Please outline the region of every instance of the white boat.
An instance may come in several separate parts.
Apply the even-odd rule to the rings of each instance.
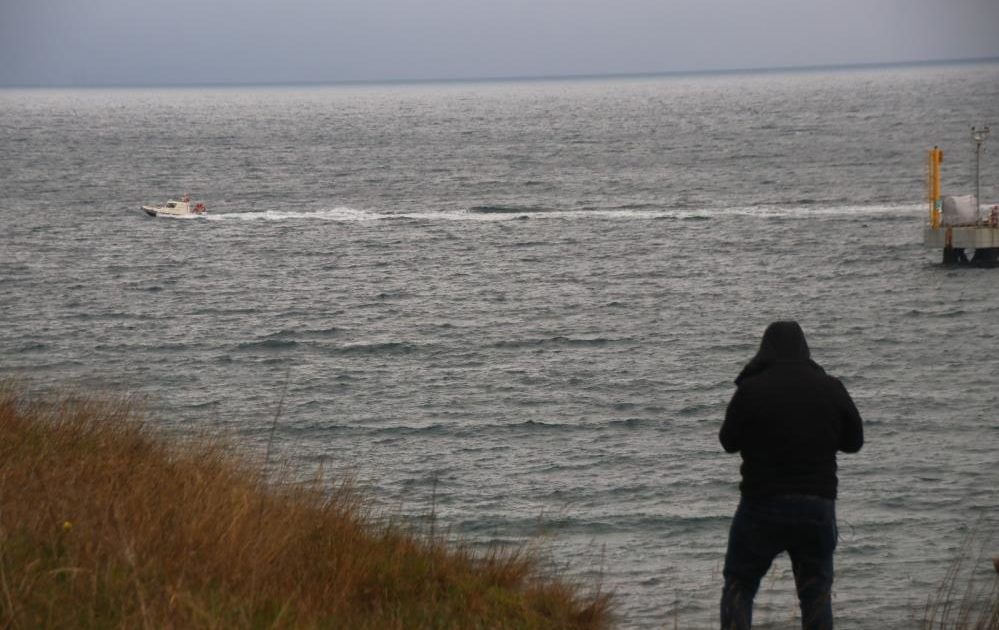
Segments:
[[[181,201],[169,200],[164,206],[141,206],[142,210],[152,217],[191,218],[205,215],[208,212],[203,202],[199,202],[192,204],[189,196],[185,195]]]

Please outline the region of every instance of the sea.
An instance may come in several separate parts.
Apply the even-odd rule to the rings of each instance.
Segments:
[[[800,321],[817,362],[846,384],[865,420],[866,445],[859,454],[841,455],[834,609],[840,627],[869,629],[915,627],[959,560],[963,576],[987,586],[994,577],[990,558],[999,553],[999,269],[943,266],[940,252],[921,245],[927,215],[926,150],[942,147],[944,194],[975,193],[975,150],[970,128],[999,123],[999,61],[655,76],[320,85],[0,89],[0,374],[33,384],[135,395],[145,401],[153,424],[180,435],[220,434],[302,476],[352,474],[381,514],[423,523],[476,546],[529,545],[555,574],[613,596],[619,628],[716,627],[728,526],[737,503],[740,458],[724,452],[716,437],[737,376],[771,320]],[[781,556],[758,594],[755,619],[761,627],[793,628],[798,622],[790,562]],[[982,145],[979,161],[981,201],[999,203],[999,136]],[[150,218],[140,210],[188,194],[209,208],[203,219]]]

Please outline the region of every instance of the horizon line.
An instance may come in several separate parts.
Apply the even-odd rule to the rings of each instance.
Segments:
[[[784,73],[901,67],[959,65],[999,62],[999,56],[984,57],[828,64],[818,64],[786,66],[755,67],[621,72],[480,76],[423,78],[337,79],[289,81],[252,81],[152,82],[36,83],[0,83],[0,90],[11,89],[58,89],[161,88],[165,89],[180,88],[295,87],[428,84],[497,82],[560,81],[669,77],[687,76]]]

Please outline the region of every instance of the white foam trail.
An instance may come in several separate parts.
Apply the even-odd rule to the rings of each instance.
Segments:
[[[317,220],[346,222],[351,221],[368,221],[380,219],[389,216],[347,207],[337,207],[330,209],[323,209],[311,211],[283,211],[273,210],[220,213],[211,213],[206,216],[207,220],[218,221],[275,221],[298,220]]]
[[[675,209],[665,208],[658,210],[651,209],[633,210],[622,209],[533,211],[493,213],[462,212],[458,213],[431,213],[398,215],[412,218],[457,220],[498,221],[516,220],[521,217],[574,219],[601,218],[623,220],[672,219],[715,219],[736,216],[745,216],[761,218],[796,218],[805,219],[823,216],[878,216],[893,215],[908,217],[916,215],[924,209],[921,204],[894,204],[890,205],[814,206],[756,206],[698,209]]]
[[[408,219],[428,221],[473,221],[490,222],[519,220],[523,217],[545,219],[582,220],[596,218],[616,220],[681,219],[716,219],[736,216],[803,219],[825,216],[874,216],[897,215],[901,217],[914,217],[924,209],[922,204],[908,204],[828,206],[755,206],[699,209],[632,209],[519,211],[503,212],[445,211],[381,213],[342,206],[333,208],[307,211],[284,211],[274,210],[220,213],[210,213],[203,218],[213,221],[268,221],[313,220],[343,222],[367,222],[385,219]]]
[[[893,204],[889,205],[815,206],[754,206],[698,209],[693,208],[675,209],[670,208],[633,210],[624,209],[584,210],[525,211],[494,213],[463,212],[457,213],[434,213],[398,215],[412,218],[491,221],[515,220],[523,216],[534,218],[551,218],[582,219],[595,217],[626,220],[645,219],[686,219],[695,218],[714,219],[734,216],[808,218],[820,216],[880,216],[889,215],[908,216],[917,214],[923,210],[922,204]]]
[[[924,209],[923,204],[903,204],[841,205],[819,206],[759,206],[737,207],[696,211],[682,211],[684,218],[691,216],[705,217],[720,216],[738,216],[807,218],[822,216],[880,216],[889,215],[908,216],[916,214]]]

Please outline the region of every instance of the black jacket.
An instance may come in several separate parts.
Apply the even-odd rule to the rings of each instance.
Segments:
[[[719,439],[727,452],[740,452],[743,458],[741,491],[744,496],[759,497],[783,494],[806,494],[835,499],[837,488],[837,451],[858,452],[863,444],[862,419],[848,392],[839,380],[826,374],[822,368],[812,361],[804,334],[796,322],[775,322],[767,328],[759,351],[736,379],[737,389],[728,406]]]

